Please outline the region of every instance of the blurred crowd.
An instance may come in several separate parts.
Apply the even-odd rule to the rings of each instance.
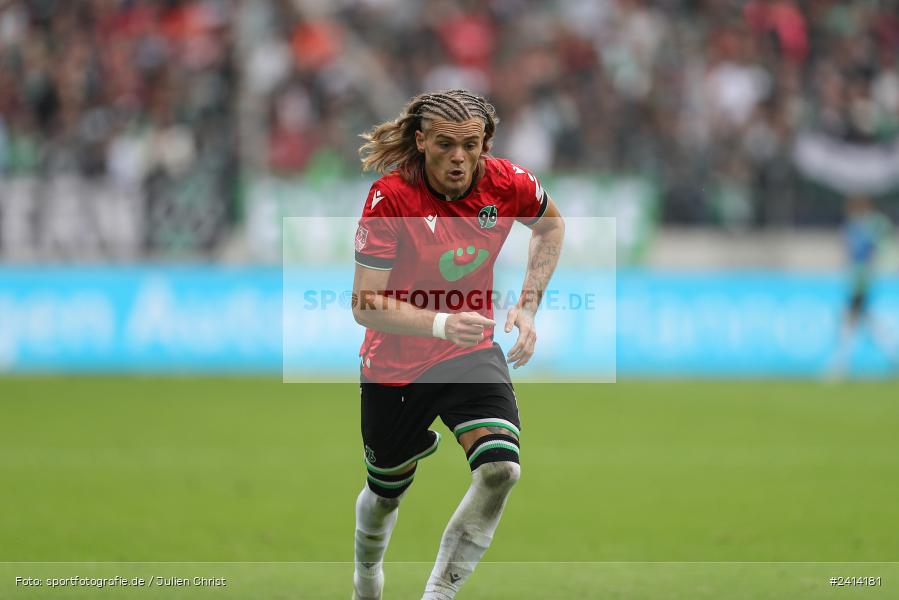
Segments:
[[[269,0],[0,0],[0,174],[71,172],[146,185],[157,177],[178,180],[202,168],[227,180],[240,170],[286,177],[327,173],[358,174],[358,133],[398,113],[406,99],[424,90],[466,87],[489,96],[502,118],[494,151],[539,172],[629,173],[648,176],[660,185],[664,220],[741,226],[831,222],[839,210],[837,202],[798,175],[791,159],[792,144],[801,131],[814,130],[850,143],[873,144],[895,139],[899,126],[899,10],[898,0],[657,0]],[[232,203],[227,186],[211,186],[220,202]]]
[[[118,255],[148,254],[161,247],[193,253],[214,247],[225,234],[236,204],[234,107],[237,87],[232,33],[233,3],[225,1],[81,0],[0,0],[0,179],[22,183],[0,188],[7,204],[0,212],[0,241],[7,251],[28,256],[93,255],[87,248]],[[137,246],[124,252],[122,245]]]
[[[223,2],[162,2],[147,0],[0,0],[0,165],[6,174],[72,172],[88,177],[108,175],[124,182],[139,181],[158,170],[175,175],[186,171],[208,147],[225,146],[230,126],[235,85],[230,28],[230,4]]]
[[[850,142],[869,143],[892,139],[899,128],[899,5],[895,0],[844,2],[833,0],[559,0],[552,2],[532,0],[357,0],[334,3],[340,10],[326,10],[327,2],[281,2],[258,7],[270,14],[271,35],[256,37],[253,66],[263,73],[256,85],[269,98],[269,166],[276,171],[300,171],[335,162],[319,158],[339,154],[338,164],[354,165],[359,132],[399,110],[402,101],[423,90],[465,87],[485,94],[496,104],[501,120],[495,151],[539,171],[633,172],[655,178],[663,188],[663,215],[668,221],[721,223],[734,225],[814,223],[835,219],[840,208],[800,182],[789,155],[798,131],[814,129]]]

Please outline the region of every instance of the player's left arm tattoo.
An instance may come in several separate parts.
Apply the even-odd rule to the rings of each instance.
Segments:
[[[534,226],[529,246],[528,266],[519,303],[520,308],[535,314],[557,265],[561,254],[564,235],[564,222],[554,205],[548,207],[545,216]]]
[[[551,199],[547,199],[548,204],[542,218],[531,227],[532,235],[529,246],[528,266],[521,295],[516,305],[510,308],[504,329],[506,333],[511,332],[513,327],[518,327],[519,332],[518,338],[507,354],[507,362],[513,364],[513,370],[526,365],[534,353],[537,338],[535,323],[535,314],[560,257],[565,228],[563,219]]]
[[[556,267],[561,251],[561,243],[551,239],[545,239],[550,236],[534,234],[531,239],[529,253],[529,262],[519,304],[524,309],[535,313],[542,299],[552,275]]]

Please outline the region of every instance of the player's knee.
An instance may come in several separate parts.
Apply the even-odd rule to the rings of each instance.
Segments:
[[[394,497],[384,497],[376,494],[376,500],[375,502],[379,509],[385,512],[391,512],[399,507],[401,499],[401,495]]]
[[[416,464],[411,470],[404,473],[395,474],[391,473],[377,473],[368,468],[367,484],[369,488],[378,498],[379,502],[384,501],[383,507],[387,508],[398,505],[400,498],[409,488],[412,484],[417,466]]]
[[[370,481],[357,498],[356,507],[357,514],[368,514],[385,516],[397,510],[402,499],[403,493],[394,497],[388,497],[382,496],[372,489]]]
[[[501,462],[493,462],[482,465],[478,471],[484,484],[493,489],[510,489],[519,481],[521,472],[520,464],[516,462],[503,461]]]
[[[517,439],[511,436],[503,434],[488,434],[477,439],[467,453],[468,461],[473,472],[484,467],[491,466],[485,470],[483,477],[495,480],[500,484],[511,486],[520,478],[519,453],[519,443]]]

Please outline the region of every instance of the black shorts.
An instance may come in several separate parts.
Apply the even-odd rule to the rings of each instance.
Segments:
[[[377,474],[392,475],[404,472],[410,464],[435,452],[440,440],[439,432],[428,430],[438,416],[457,438],[467,431],[480,427],[499,427],[514,433],[516,437],[520,434],[520,422],[516,400],[508,369],[501,348],[495,342],[493,347],[445,361],[428,370],[415,382],[402,386],[384,386],[361,378],[361,425],[366,465],[370,471]]]

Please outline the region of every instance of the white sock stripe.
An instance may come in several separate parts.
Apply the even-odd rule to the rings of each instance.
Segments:
[[[411,483],[414,479],[414,475],[399,481],[394,482],[382,480],[377,478],[368,473],[368,479],[374,483],[380,486],[390,489],[395,489],[406,485]]]
[[[435,439],[433,443],[429,448],[405,461],[399,465],[387,468],[379,468],[372,465],[367,458],[364,458],[366,466],[369,470],[377,474],[386,475],[392,475],[401,472],[413,463],[434,453],[438,446],[441,438],[439,432],[434,431]]]
[[[496,426],[503,427],[510,430],[518,436],[520,436],[520,430],[512,423],[504,419],[498,418],[483,418],[465,422],[458,425],[453,429],[453,432],[456,437],[467,431],[480,427],[484,427],[492,424]]]
[[[468,460],[469,464],[473,462],[477,457],[485,451],[496,448],[503,448],[511,450],[520,456],[520,450],[518,446],[513,443],[500,440],[494,440],[487,442],[478,447]]]

